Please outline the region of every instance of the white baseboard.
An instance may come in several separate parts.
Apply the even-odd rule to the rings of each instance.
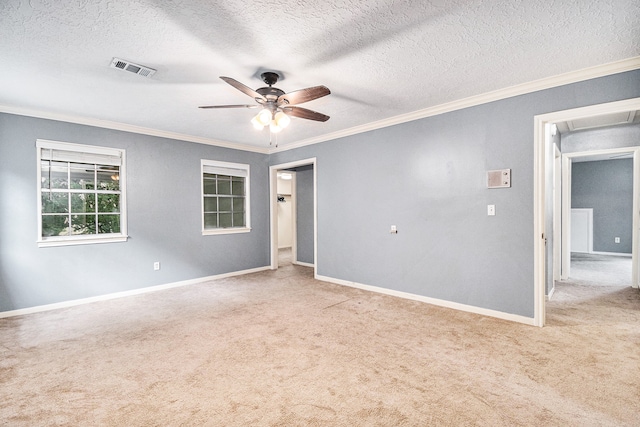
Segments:
[[[549,292],[547,296],[546,297],[546,301],[550,301],[554,293],[556,288],[555,289],[555,285]]]
[[[200,283],[206,281],[215,280],[269,270],[271,266],[266,266],[245,270],[232,272],[216,275],[193,279],[154,286],[136,289],[86,298],[67,301],[15,310],[0,312],[0,318],[4,318],[35,313],[70,307],[97,302],[102,301],[154,292],[179,287]]]
[[[299,261],[294,261],[296,262],[292,262],[292,264],[308,267],[314,267],[316,266],[312,263],[308,263]]]
[[[484,308],[448,301],[395,290],[357,283],[340,279],[331,278],[326,276],[316,275],[315,279],[336,284],[388,295],[422,302],[438,306],[487,316],[520,323],[535,327],[534,318],[531,318]]]

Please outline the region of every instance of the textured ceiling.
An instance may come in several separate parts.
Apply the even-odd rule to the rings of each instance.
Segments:
[[[99,119],[227,142],[260,147],[268,146],[268,131],[256,132],[249,123],[256,109],[200,110],[199,105],[252,103],[251,99],[217,78],[227,75],[255,89],[265,85],[257,78],[262,70],[275,70],[285,75],[277,86],[287,92],[315,85],[329,86],[333,94],[302,105],[332,117],[325,124],[296,118],[278,137],[280,147],[399,115],[515,85],[640,55],[640,2],[636,0],[558,0],[490,1],[436,0],[432,1],[350,0],[231,0],[221,1],[199,0],[74,0],[1,0],[0,5],[0,105],[92,119]],[[114,56],[156,69],[154,77],[147,78],[108,67]]]

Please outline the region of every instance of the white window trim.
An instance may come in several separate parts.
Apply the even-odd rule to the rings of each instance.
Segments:
[[[36,140],[37,156],[37,222],[38,236],[36,241],[39,247],[46,247],[79,245],[103,243],[125,242],[128,238],[127,230],[126,201],[126,166],[125,149],[119,149],[55,141],[38,139]],[[42,148],[49,149],[112,156],[118,156],[121,158],[120,173],[120,202],[121,232],[117,234],[109,234],[102,236],[98,235],[60,236],[52,236],[45,238],[42,237],[42,203],[41,180],[41,166],[42,158],[41,154]]]
[[[250,165],[246,164],[201,159],[201,168],[200,177],[201,189],[200,193],[201,207],[200,213],[201,219],[201,229],[202,235],[215,235],[228,234],[247,233],[251,231],[250,210]],[[223,169],[220,174],[224,174],[245,177],[245,227],[229,228],[205,229],[204,222],[204,184],[203,179],[205,166]]]

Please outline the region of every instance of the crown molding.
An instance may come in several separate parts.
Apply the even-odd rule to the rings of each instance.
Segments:
[[[529,82],[442,104],[358,126],[312,138],[307,139],[283,146],[270,149],[269,154],[279,152],[362,133],[412,121],[483,104],[542,90],[629,71],[640,69],[640,56],[622,60],[562,74]]]
[[[174,132],[143,127],[124,123],[92,118],[44,111],[6,105],[0,105],[0,112],[85,125],[177,140],[265,154],[270,154],[289,150],[383,128],[491,102],[538,91],[551,88],[633,70],[640,69],[640,56],[630,58],[537,80],[446,103],[404,114],[338,131],[273,148],[253,146]]]
[[[62,114],[6,105],[0,105],[0,113],[6,113],[65,122],[121,131],[171,139],[208,145],[239,150],[268,154],[268,148],[236,143],[174,132],[149,128],[118,122],[79,116]]]

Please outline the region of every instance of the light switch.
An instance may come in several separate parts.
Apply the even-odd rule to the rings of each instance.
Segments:
[[[487,208],[487,215],[490,216],[495,216],[495,205],[488,205]]]

